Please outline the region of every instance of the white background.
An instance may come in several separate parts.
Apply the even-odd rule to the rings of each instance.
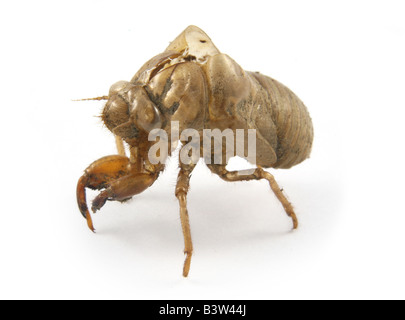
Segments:
[[[0,298],[77,299],[370,299],[405,298],[404,216],[404,150],[405,29],[403,1],[154,1],[36,1],[4,2],[0,5],[1,59],[1,155],[0,272]],[[291,223],[265,182],[227,183],[214,176],[201,163],[192,178],[189,207],[195,251],[189,279],[182,279],[183,240],[174,188],[177,174],[175,160],[171,160],[165,173],[152,187],[126,204],[109,203],[94,218],[97,234],[91,234],[77,208],[75,190],[77,179],[91,161],[115,152],[113,137],[97,118],[103,106],[103,102],[72,102],[73,99],[105,95],[112,83],[122,79],[129,80],[145,61],[164,50],[169,42],[191,23],[206,31],[218,48],[232,57],[246,70],[260,71],[286,84],[305,102],[312,116],[315,128],[315,142],[311,159],[290,170],[271,170],[294,204],[301,223],[299,230],[291,232]]]

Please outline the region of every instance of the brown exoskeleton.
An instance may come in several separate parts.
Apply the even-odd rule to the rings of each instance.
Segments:
[[[292,206],[283,194],[272,175],[262,168],[290,168],[309,157],[313,139],[312,121],[306,108],[296,95],[280,83],[259,73],[246,72],[233,60],[228,56],[219,52],[208,36],[200,29],[191,25],[173,41],[165,51],[148,61],[129,82],[121,81],[113,85],[107,97],[93,98],[100,100],[108,100],[102,114],[102,119],[109,130],[115,135],[119,154],[105,157],[90,165],[78,182],[77,195],[80,211],[87,220],[89,228],[94,231],[92,220],[87,206],[85,189],[102,190],[92,203],[93,213],[102,208],[107,201],[123,201],[146,190],[154,183],[164,169],[164,162],[151,161],[148,153],[155,142],[148,139],[149,133],[155,129],[162,129],[167,132],[169,139],[168,157],[175,147],[171,141],[170,127],[173,121],[178,122],[180,132],[189,127],[202,133],[204,129],[236,130],[256,129],[256,168],[249,174],[237,171],[231,172],[226,169],[228,157],[222,164],[214,163],[207,164],[210,170],[226,181],[268,180],[271,188],[292,220],[294,229],[298,227],[298,221]],[[187,197],[191,174],[196,165],[196,161],[181,163],[175,193],[180,205],[180,215],[184,235],[186,260],[184,265],[183,276],[188,277],[193,250],[187,207]],[[130,152],[130,158],[125,156],[124,142],[128,144]],[[213,159],[217,150],[210,151]]]

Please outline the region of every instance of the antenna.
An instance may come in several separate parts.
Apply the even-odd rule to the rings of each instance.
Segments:
[[[102,97],[90,98],[82,99],[74,100],[71,101],[87,101],[96,100],[98,101],[103,100],[107,100],[110,98],[107,96],[100,96]]]

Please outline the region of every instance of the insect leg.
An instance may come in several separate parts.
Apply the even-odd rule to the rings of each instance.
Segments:
[[[193,251],[193,247],[190,228],[189,217],[187,207],[187,194],[189,190],[191,174],[196,164],[185,165],[180,162],[180,171],[178,176],[175,194],[179,201],[180,207],[180,215],[183,233],[184,237],[185,247],[184,253],[186,254],[186,259],[184,265],[183,272],[183,276],[187,277],[189,273]]]
[[[96,161],[87,168],[82,176],[79,180],[77,187],[77,200],[80,211],[87,221],[88,226],[94,233],[94,228],[87,204],[86,195],[86,188],[94,190],[103,190],[93,201],[92,210],[95,212],[105,205],[107,200],[112,200],[123,201],[128,199],[137,194],[142,192],[152,185],[157,178],[160,171],[153,172],[140,172],[137,166],[130,163],[130,159],[126,157],[118,155],[113,155],[102,158]]]
[[[118,179],[111,182],[107,185],[106,189],[101,192],[93,201],[92,206],[92,211],[95,213],[103,207],[107,201],[124,201],[129,199],[133,196],[139,194],[144,191],[148,188],[154,183],[158,176],[158,174],[144,173],[135,172],[124,176]]]
[[[240,181],[258,180],[265,179],[269,182],[271,188],[274,193],[283,206],[288,216],[292,218],[293,224],[293,228],[296,229],[298,228],[298,220],[291,203],[288,200],[283,193],[276,181],[273,175],[266,171],[261,168],[257,168],[252,174],[246,175],[241,171],[231,171],[226,170],[225,166],[221,165],[207,165],[212,172],[216,174],[222,179],[229,182]]]
[[[88,226],[94,233],[94,229],[91,217],[88,209],[86,197],[86,188],[96,190],[100,190],[106,187],[108,183],[128,173],[129,158],[118,155],[114,155],[101,158],[90,165],[85,171],[83,175],[79,180],[77,186],[77,200],[80,211],[87,221]]]

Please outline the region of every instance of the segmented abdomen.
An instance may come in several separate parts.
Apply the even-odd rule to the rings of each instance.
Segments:
[[[277,129],[277,147],[275,151],[277,156],[277,161],[273,167],[276,168],[289,168],[300,163],[309,157],[312,146],[314,132],[311,118],[306,107],[300,99],[288,88],[279,82],[271,78],[258,73],[249,72],[261,85],[266,90],[268,103],[266,103],[266,107]]]

